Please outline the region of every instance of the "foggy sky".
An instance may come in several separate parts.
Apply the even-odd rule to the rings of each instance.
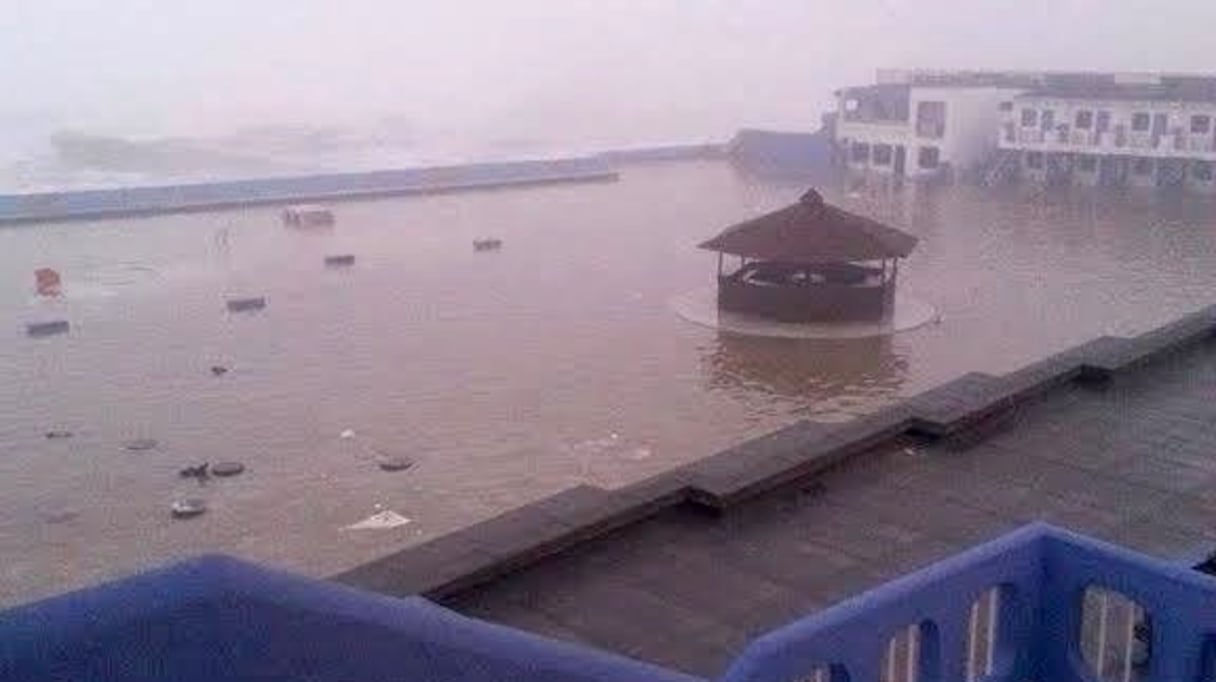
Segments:
[[[217,134],[256,125],[363,125],[388,117],[427,129],[490,131],[503,136],[545,135],[631,137],[639,141],[720,137],[745,124],[804,129],[814,127],[835,86],[871,80],[874,68],[889,66],[1194,71],[1213,70],[1209,27],[1216,25],[1216,2],[1207,0],[175,0],[5,0],[0,25],[0,124],[41,123],[121,134],[178,135]]]

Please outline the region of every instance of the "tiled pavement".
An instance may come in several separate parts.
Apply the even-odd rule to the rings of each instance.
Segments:
[[[903,437],[849,460],[833,470],[713,514],[689,505],[677,506],[485,584],[450,595],[445,603],[465,613],[553,636],[580,641],[699,674],[715,675],[752,636],[1024,523],[1041,519],[1167,558],[1188,557],[1216,547],[1216,345],[1209,341],[1118,375],[1116,382],[1101,387],[1066,384],[1015,409],[976,434],[929,443]]]

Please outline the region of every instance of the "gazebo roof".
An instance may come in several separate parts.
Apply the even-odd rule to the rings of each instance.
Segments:
[[[715,237],[701,244],[700,248],[751,258],[798,263],[815,263],[876,260],[907,257],[917,245],[917,238],[872,219],[852,213],[826,203],[812,188],[795,204],[730,227]]]

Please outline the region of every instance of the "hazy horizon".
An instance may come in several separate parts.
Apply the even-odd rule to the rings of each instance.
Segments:
[[[1211,63],[1198,51],[1216,17],[1216,3],[1175,3],[1020,0],[979,3],[865,0],[850,4],[788,0],[664,0],[629,2],[605,0],[456,0],[446,3],[296,0],[190,2],[186,0],[18,0],[0,19],[0,89],[21,95],[0,102],[0,167],[45,153],[52,134],[65,131],[122,138],[211,138],[260,129],[366,133],[374,144],[419,145],[434,150],[460,147],[470,155],[494,144],[522,150],[722,139],[741,126],[813,130],[837,86],[871,80],[876,68],[893,67],[1167,71],[1202,71]]]

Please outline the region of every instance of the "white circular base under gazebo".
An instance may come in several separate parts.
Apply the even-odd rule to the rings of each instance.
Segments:
[[[940,321],[940,315],[935,307],[921,300],[896,294],[893,313],[887,320],[871,322],[786,323],[719,310],[716,288],[708,287],[676,296],[668,301],[669,306],[683,319],[702,326],[733,334],[781,338],[808,339],[841,339],[883,336],[911,330]]]

